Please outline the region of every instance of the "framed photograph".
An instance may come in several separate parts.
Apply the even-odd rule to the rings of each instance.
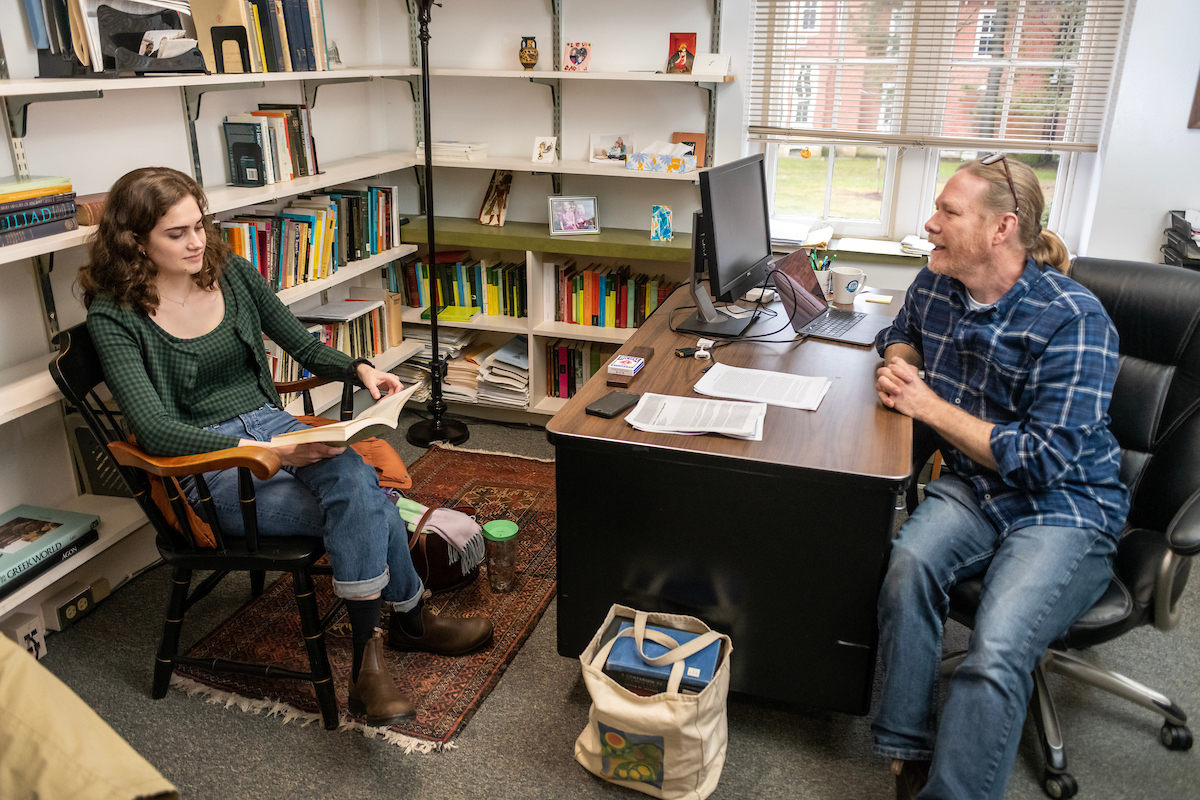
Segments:
[[[556,137],[536,137],[535,140],[532,158],[533,163],[553,164],[556,159]]]
[[[599,234],[597,199],[593,196],[577,196],[569,197],[549,196],[548,201],[550,235]]]
[[[696,158],[696,166],[701,167],[706,166],[705,162],[706,158],[706,133],[680,132],[673,132],[671,140],[673,144],[686,144],[692,146],[692,153]]]
[[[589,71],[592,44],[585,42],[572,42],[565,45],[562,71]]]
[[[626,155],[633,151],[631,134],[592,134],[590,138],[589,155],[589,162],[622,164],[626,159]]]
[[[688,74],[692,73],[696,51],[697,33],[674,33],[670,34],[670,47],[666,70],[670,74]]]

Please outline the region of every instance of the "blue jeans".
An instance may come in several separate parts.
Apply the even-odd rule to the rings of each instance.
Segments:
[[[323,538],[333,572],[335,593],[340,597],[363,598],[382,591],[382,598],[398,611],[408,611],[417,606],[425,589],[411,562],[405,523],[379,487],[376,471],[349,447],[339,455],[302,467],[285,466],[267,482],[255,478],[258,532],[261,536],[308,535]],[[205,428],[239,438],[267,441],[274,435],[308,427],[271,404]],[[236,468],[205,474],[224,535],[244,536]],[[198,507],[198,495],[193,480],[180,480],[190,503]]]
[[[1033,685],[1032,672],[1047,647],[1098,600],[1110,583],[1116,540],[1108,533],[1093,529],[1033,526],[1000,534],[981,509],[970,485],[954,475],[936,480],[926,488],[926,498],[903,527],[894,545],[879,601],[880,651],[884,672],[881,703],[872,725],[878,754],[893,758],[933,761],[929,782],[919,797],[949,799],[1002,798],[1014,762]],[[984,588],[966,658],[950,678],[949,694],[938,726],[939,671],[949,591],[958,581],[984,573]]]

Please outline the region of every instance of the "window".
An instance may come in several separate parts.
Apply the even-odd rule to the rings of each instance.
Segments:
[[[817,7],[818,3],[817,0],[804,0],[800,5],[800,28],[805,31],[813,31],[817,29],[818,12]]]
[[[811,123],[811,116],[813,93],[813,83],[814,73],[816,68],[810,65],[798,65],[796,69],[796,78],[794,84],[794,90],[796,99],[793,120],[794,124],[806,125]]]
[[[1000,51],[997,45],[996,22],[996,12],[992,10],[981,10],[979,12],[979,18],[976,35],[975,48],[977,56],[983,58],[991,58],[994,54],[998,55]]]
[[[945,164],[971,153],[1001,150],[1038,159],[1039,177],[1072,162],[1073,154],[1097,150],[1128,0],[756,0],[749,103],[749,139],[763,146],[776,170],[774,215],[832,221],[837,234],[903,236],[927,212]],[[809,36],[802,27],[809,11],[822,22],[821,36]],[[907,209],[899,231],[889,201],[895,197],[895,209]],[[800,150],[807,149],[810,158],[796,161]]]

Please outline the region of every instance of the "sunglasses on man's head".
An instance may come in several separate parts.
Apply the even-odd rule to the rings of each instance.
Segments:
[[[1015,188],[1007,162],[1006,156],[1001,153],[993,153],[979,160],[981,164],[988,165],[992,165],[998,161],[1002,163],[1008,184],[1014,200],[1014,213],[1019,214],[1019,202]]]

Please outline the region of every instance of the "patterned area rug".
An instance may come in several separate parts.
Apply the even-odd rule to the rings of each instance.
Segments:
[[[388,739],[410,751],[428,752],[448,746],[486,698],[543,614],[556,588],[554,464],[526,458],[433,447],[410,467],[414,487],[405,494],[426,506],[472,505],[481,524],[494,519],[511,519],[520,526],[517,585],[511,593],[492,594],[484,569],[470,585],[435,595],[428,601],[437,614],[453,617],[485,614],[495,625],[494,644],[477,653],[455,658],[423,653],[400,653],[384,648],[399,688],[417,704],[417,716],[387,730],[366,728],[346,712],[348,682],[351,666],[351,637],[345,612],[327,629],[327,645],[344,726]],[[307,659],[301,641],[290,575],[284,576],[197,644],[186,654],[195,657],[278,663],[285,668],[307,671]],[[221,704],[283,717],[284,721],[320,722],[312,684],[298,681],[264,679],[234,674],[215,674],[181,666],[171,682],[179,688]],[[330,579],[316,576],[320,609],[328,609],[334,600]]]

